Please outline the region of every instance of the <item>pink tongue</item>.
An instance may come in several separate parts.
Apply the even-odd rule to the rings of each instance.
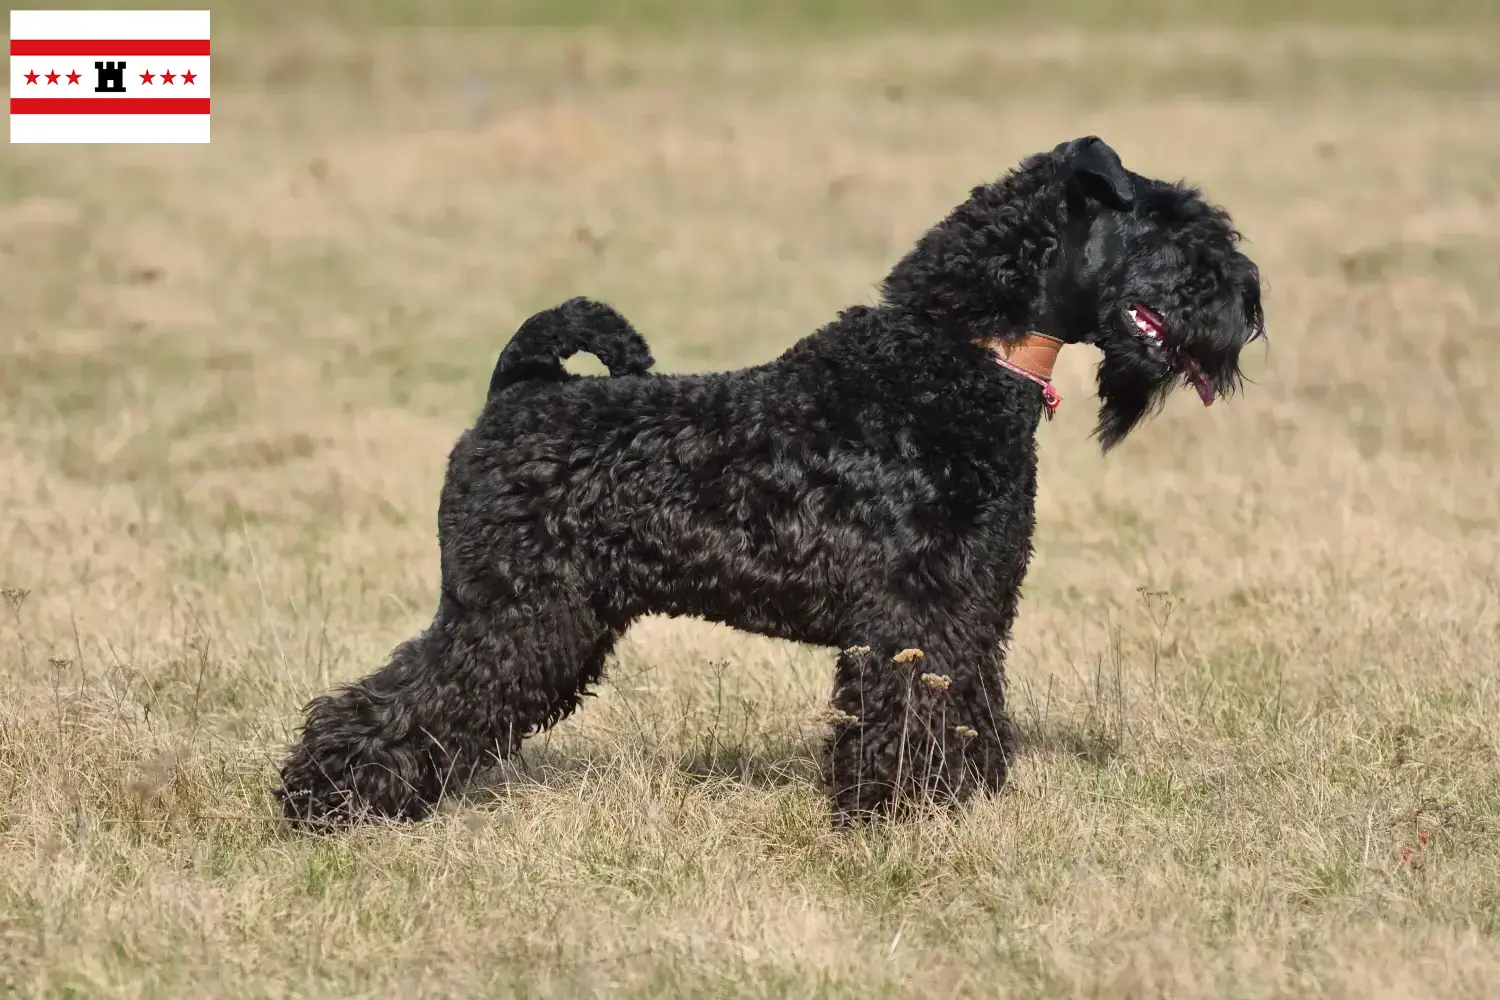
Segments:
[[[1206,407],[1211,405],[1214,400],[1215,391],[1211,381],[1196,363],[1189,358],[1183,357],[1183,364],[1186,374],[1193,384]]]

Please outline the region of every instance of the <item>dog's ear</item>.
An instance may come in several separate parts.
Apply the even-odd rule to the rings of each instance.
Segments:
[[[1123,165],[1117,153],[1098,136],[1086,136],[1057,145],[1054,152],[1061,157],[1063,181],[1070,187],[1079,189],[1112,208],[1126,211],[1133,206],[1135,199],[1135,187],[1132,175]]]

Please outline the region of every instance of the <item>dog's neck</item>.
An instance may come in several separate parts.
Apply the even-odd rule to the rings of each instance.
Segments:
[[[978,342],[990,351],[1007,367],[1016,369],[1042,382],[1050,382],[1057,357],[1064,342],[1055,338],[1039,333],[1028,333],[1018,339],[984,338]]]
[[[1041,333],[1028,333],[1017,339],[1011,340],[994,337],[981,339],[979,343],[991,352],[999,365],[1034,383],[1041,388],[1045,415],[1050,421],[1062,399],[1051,382],[1053,367],[1064,342]]]

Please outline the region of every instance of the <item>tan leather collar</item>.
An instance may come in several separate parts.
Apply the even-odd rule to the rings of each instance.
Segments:
[[[1064,342],[1046,335],[1035,333],[1029,333],[1018,340],[1008,341],[997,338],[984,338],[980,342],[998,358],[1044,382],[1051,381],[1054,365]]]

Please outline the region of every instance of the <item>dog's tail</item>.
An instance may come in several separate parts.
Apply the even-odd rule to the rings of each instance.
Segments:
[[[536,313],[524,322],[501,352],[487,393],[490,398],[521,381],[566,381],[576,377],[563,368],[563,361],[580,352],[592,353],[607,367],[610,376],[645,374],[655,362],[644,339],[619,312],[606,304],[582,297],[575,297],[555,307]]]

